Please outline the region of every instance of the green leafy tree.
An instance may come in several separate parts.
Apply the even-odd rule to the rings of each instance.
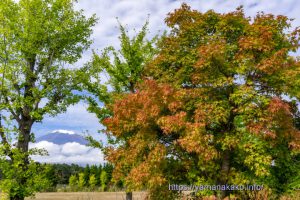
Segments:
[[[89,104],[89,111],[95,113],[100,120],[112,115],[111,111],[108,107],[99,105],[98,102],[102,102],[106,105],[113,103],[118,96],[125,93],[134,93],[136,84],[138,84],[142,79],[143,73],[148,61],[152,59],[156,52],[153,44],[157,41],[157,36],[150,40],[146,39],[148,22],[146,22],[141,31],[132,38],[129,37],[126,29],[121,24],[120,27],[121,35],[119,36],[121,49],[117,50],[113,47],[108,47],[99,55],[94,52],[92,60],[82,71],[83,82],[87,90],[97,98],[95,99],[90,97],[88,98]],[[102,148],[102,144],[92,139],[92,137],[88,137],[92,146],[99,148]],[[108,81],[101,85],[103,75],[108,76]],[[132,200],[132,193],[128,191],[127,196]]]
[[[58,183],[58,179],[55,173],[55,167],[54,169],[53,165],[48,164],[44,164],[45,169],[45,173],[44,171],[46,177],[50,184],[48,188],[47,187],[45,191],[49,191],[50,192],[55,191],[56,186]]]
[[[102,171],[100,176],[101,184],[102,191],[105,191],[107,188],[108,179],[107,172],[103,170]]]
[[[158,45],[159,53],[146,67],[144,74],[149,78],[135,87],[134,92],[121,95],[111,104],[107,106],[112,114],[102,121],[110,138],[114,138],[115,145],[105,147],[106,157],[114,166],[114,179],[126,181],[126,185],[132,190],[146,188],[150,190],[151,199],[174,199],[174,193],[167,190],[166,185],[174,183],[208,185],[221,185],[232,184],[236,185],[257,184],[264,185],[267,198],[271,198],[270,190],[277,199],[292,186],[297,188],[299,173],[300,130],[298,126],[299,118],[300,83],[300,61],[289,54],[298,50],[300,40],[299,29],[289,31],[290,23],[288,17],[259,13],[252,19],[245,17],[242,7],[231,13],[220,14],[213,11],[202,13],[192,9],[184,3],[180,8],[169,14],[165,21],[170,29],[170,33],[164,37]],[[194,195],[200,198],[213,194],[222,199],[232,194],[237,195],[242,199],[248,199],[260,193],[256,191],[200,191]]]
[[[92,165],[90,168],[90,175],[94,175],[96,178],[97,176],[96,181],[96,185],[100,185],[100,179],[97,177],[100,177],[100,175],[97,165]]]
[[[97,183],[96,176],[93,174],[91,174],[89,178],[89,179],[88,183],[90,188],[93,190],[94,190]]]
[[[41,176],[30,176],[33,174],[31,166],[35,165],[29,157],[33,153],[38,153],[38,151],[30,151],[28,147],[29,142],[34,140],[34,135],[31,130],[34,123],[42,121],[45,115],[54,115],[66,111],[68,105],[78,102],[80,98],[72,91],[80,90],[76,70],[64,67],[77,61],[80,57],[83,50],[87,49],[91,43],[89,37],[92,32],[91,28],[96,22],[95,15],[90,18],[86,18],[81,11],[74,11],[72,0],[21,0],[17,2],[10,0],[0,1],[0,75],[1,86],[0,89],[0,124],[1,152],[4,160],[8,155],[10,162],[11,168],[6,168],[2,165],[0,166],[4,173],[3,179],[1,181],[1,190],[7,192],[10,199],[21,200],[33,194],[36,188],[33,184],[37,183],[34,179]],[[9,121],[13,122],[11,129],[7,126]],[[18,141],[14,144],[10,143],[14,137]],[[9,173],[10,169],[14,169],[15,173]],[[10,134],[15,133],[15,136]]]
[[[69,179],[69,185],[73,191],[78,185],[78,179],[76,175],[74,174],[75,175],[71,175]]]
[[[101,186],[101,181],[100,177],[103,170],[102,165],[99,165],[98,168],[97,172],[97,176],[95,177],[97,177],[98,185]]]
[[[78,176],[78,186],[80,190],[81,188],[81,190],[85,187],[87,183],[86,184],[84,173],[79,173]]]
[[[20,170],[20,165],[18,164],[23,162],[24,156],[23,154],[19,154],[16,150],[14,153],[14,157],[15,163],[13,164],[9,161],[5,159],[5,157],[0,156],[0,164],[3,178],[1,179],[0,184],[1,191],[3,195],[7,194],[9,199],[15,199],[11,196],[17,196],[21,192],[25,195],[29,195],[36,191],[43,191],[52,186],[50,181],[49,181],[45,172],[47,169],[43,166],[30,160],[30,163],[27,165],[28,169],[25,175],[24,171]],[[26,183],[31,185],[25,188],[19,185],[17,181],[24,178],[28,179]]]
[[[84,175],[85,183],[88,184],[90,175],[90,165],[89,167],[88,163],[84,169],[84,173],[83,171]]]
[[[150,41],[146,39],[148,22],[146,22],[141,31],[132,38],[129,37],[126,29],[121,24],[120,27],[121,34],[119,38],[120,40],[121,49],[117,50],[113,47],[106,47],[100,55],[94,52],[92,60],[82,69],[81,76],[86,89],[98,99],[88,98],[90,105],[89,110],[97,115],[101,120],[112,113],[105,107],[100,106],[97,102],[102,102],[106,104],[109,104],[114,101],[114,95],[119,94],[133,92],[136,84],[142,80],[142,75],[145,67],[148,62],[155,54],[155,50],[153,43],[158,39],[155,37]],[[104,75],[109,78],[105,84],[101,84]],[[94,146],[101,147],[95,141],[91,141]],[[108,87],[111,88],[108,92]]]

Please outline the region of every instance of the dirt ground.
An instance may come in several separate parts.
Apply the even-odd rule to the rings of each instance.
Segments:
[[[125,200],[125,193],[123,192],[55,192],[51,193],[40,193],[36,194],[36,196],[35,200]],[[142,192],[134,192],[133,195],[133,200],[144,200],[146,196],[146,193]],[[26,200],[33,200],[30,198],[26,198]]]

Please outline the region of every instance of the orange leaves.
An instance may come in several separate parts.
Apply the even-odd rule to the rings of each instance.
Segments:
[[[157,143],[152,149],[148,155],[147,162],[151,163],[151,164],[154,168],[159,169],[159,166],[163,159],[165,158],[166,154],[166,147],[164,145]]]
[[[295,149],[299,148],[300,142],[300,132],[294,126],[293,122],[293,118],[289,104],[284,101],[278,97],[273,97],[270,102],[268,106],[264,111],[262,115],[258,119],[254,120],[250,123],[249,123],[247,127],[250,132],[258,135],[264,137],[272,139],[273,142],[276,142],[276,138],[285,138],[289,143],[290,147]]]
[[[132,188],[138,189],[142,189],[142,186],[148,183],[149,188],[155,187],[155,184],[162,184],[165,182],[165,178],[163,178],[161,165],[165,158],[166,154],[166,150],[164,146],[159,144],[156,144],[150,151],[146,159],[142,162],[141,162],[132,168],[129,174],[126,178],[126,180]]]
[[[225,50],[225,41],[216,41],[209,44],[202,46],[198,49],[199,54],[199,58],[200,57],[198,61],[195,65],[195,68],[201,67],[206,61],[211,59],[212,56],[216,56],[224,54]]]
[[[168,13],[168,17],[165,20],[166,24],[170,27],[174,27],[175,25],[179,25],[188,24],[192,22],[193,22],[193,18],[200,16],[198,15],[200,14],[196,11],[192,11],[190,7],[185,3],[183,3],[180,9],[174,9],[176,10],[172,13]]]
[[[129,174],[126,178],[126,182],[127,182],[131,189],[142,189],[142,187],[147,181],[150,177],[150,167],[146,162],[142,163],[136,167],[135,167],[131,170]]]
[[[180,112],[174,115],[168,116],[164,116],[158,119],[158,123],[161,127],[161,128],[165,134],[170,134],[173,132],[179,132],[185,128],[186,122],[186,113],[184,112]]]
[[[189,110],[195,109],[195,102],[209,97],[202,97],[204,92],[203,89],[176,89],[167,84],[160,84],[152,80],[146,80],[139,87],[137,93],[124,95],[123,99],[116,101],[113,107],[113,116],[103,121],[107,128],[107,132],[118,139],[122,140],[119,147],[107,149],[107,159],[115,165],[115,172],[114,177],[117,179],[126,178],[126,185],[135,189],[141,189],[146,185],[150,188],[155,187],[166,182],[165,171],[169,171],[166,164],[173,159],[172,162],[189,163],[185,168],[190,167],[189,157],[181,157],[178,155],[195,154],[204,161],[211,160],[217,158],[218,152],[212,144],[214,139],[213,135],[206,132],[205,128],[206,122],[194,121],[195,114]],[[213,110],[217,113],[223,111],[222,109],[218,110],[214,104]],[[207,106],[207,110],[202,110],[209,116],[209,109]],[[198,118],[202,117],[198,112]]]
[[[193,123],[195,124],[191,124],[185,132],[185,135],[183,136],[177,141],[179,145],[183,147],[186,151],[192,153],[192,152],[196,153],[200,156],[205,160],[209,160],[213,159],[217,157],[217,153],[216,149],[209,143],[213,142],[213,135],[210,135],[206,133],[205,128],[205,124],[199,123]]]
[[[247,51],[251,50],[252,51],[267,52],[271,51],[274,47],[274,42],[272,38],[273,34],[271,28],[267,26],[257,25],[252,25],[249,27],[248,34],[245,36],[240,38],[239,43],[240,51]]]
[[[294,112],[290,107],[289,103],[280,98],[282,94],[292,94],[288,91],[293,90],[294,94],[299,94],[298,74],[299,68],[299,63],[291,58],[287,53],[294,48],[290,40],[292,36],[285,34],[283,30],[288,27],[287,18],[280,15],[276,20],[273,15],[258,15],[253,22],[244,16],[242,9],[228,14],[219,14],[212,11],[203,14],[192,10],[185,3],[181,8],[170,14],[166,21],[171,30],[170,34],[165,36],[159,45],[159,53],[147,67],[145,74],[150,80],[146,80],[138,86],[133,94],[124,94],[120,99],[115,101],[111,110],[113,114],[111,118],[102,121],[110,134],[120,141],[117,148],[108,150],[108,158],[116,167],[116,176],[126,178],[126,185],[138,189],[147,187],[151,190],[157,184],[161,184],[177,178],[173,171],[180,172],[190,170],[195,180],[208,173],[206,182],[211,179],[218,180],[221,168],[228,168],[228,172],[235,170],[242,173],[255,172],[253,177],[269,175],[270,164],[275,154],[285,148],[300,149],[300,135],[293,123]],[[228,158],[220,156],[229,151],[229,163],[224,162]],[[187,180],[184,174],[178,180]],[[295,31],[293,38],[297,40]]]
[[[182,105],[179,100],[176,99],[177,92],[168,85],[158,85],[155,81],[151,80],[146,80],[144,84],[140,85],[140,91],[134,94],[130,94],[126,95],[123,99],[116,102],[113,109],[114,115],[113,117],[104,120],[103,123],[107,126],[109,131],[113,132],[115,136],[120,136],[125,133],[130,132],[136,129],[142,129],[140,128],[151,126],[158,119],[162,112],[167,111],[172,113],[177,111]]]
[[[218,41],[213,41],[210,43],[199,47],[198,51],[199,55],[199,59],[198,60],[195,64],[194,66],[196,69],[200,69],[210,62],[213,57],[224,57],[225,49],[225,41],[223,41],[219,39]]]
[[[275,114],[281,112],[283,112],[283,114],[288,115],[286,116],[291,115],[290,109],[289,105],[279,98],[277,97],[273,97],[269,105],[268,110],[269,112]]]
[[[170,103],[169,102],[168,109],[173,113],[174,113],[178,110],[183,107],[183,103],[179,101],[175,101]]]
[[[167,106],[174,91],[168,86],[159,86],[155,82],[151,80],[146,80],[144,85],[139,86],[141,91],[133,94],[126,95],[123,99],[116,102],[113,108],[114,116],[108,119],[106,119],[102,122],[109,128],[107,129],[112,132],[117,136],[120,136],[124,134],[143,127],[146,127],[152,123],[160,114]],[[145,85],[147,85],[147,89],[145,89]]]
[[[263,120],[258,123],[250,123],[247,127],[250,132],[264,137],[268,137],[274,139],[276,138],[276,134],[273,130],[272,132],[272,126],[271,126],[267,123],[270,121],[268,121]]]

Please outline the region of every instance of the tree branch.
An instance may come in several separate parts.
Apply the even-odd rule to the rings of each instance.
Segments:
[[[3,144],[5,152],[5,154],[11,158],[12,160],[13,158],[11,150],[11,147],[9,143],[8,142],[7,138],[5,134],[4,129],[2,125],[2,114],[0,114],[0,136],[2,141],[0,142]]]
[[[13,116],[15,120],[19,123],[20,123],[21,119],[19,117],[16,113],[16,111],[15,113],[10,104],[10,103],[9,99],[5,96],[4,98],[6,103],[8,106],[8,108],[10,112]]]

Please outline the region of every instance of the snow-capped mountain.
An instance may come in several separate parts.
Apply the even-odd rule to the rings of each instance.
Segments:
[[[62,130],[56,130],[46,135],[40,137],[36,139],[36,143],[43,141],[52,142],[52,143],[60,145],[68,143],[75,142],[79,144],[84,145],[88,144],[88,142],[85,138],[80,135],[76,134],[72,131]]]
[[[43,163],[67,163],[69,164],[74,163],[82,165],[89,164],[98,164],[104,162],[104,158],[103,154],[100,149],[94,148],[87,146],[88,142],[84,137],[69,130],[55,130],[48,134],[37,138],[35,143],[30,143],[30,148],[44,149],[48,152],[48,156],[35,155],[31,156],[33,160]]]

